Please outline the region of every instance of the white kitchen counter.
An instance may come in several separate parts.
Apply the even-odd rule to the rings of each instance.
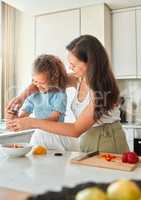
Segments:
[[[90,181],[101,182],[106,182],[118,179],[120,178],[139,179],[141,180],[141,166],[137,167],[133,172],[127,172],[116,170],[84,166],[80,165],[70,164],[70,157],[76,156],[78,153],[72,153],[66,152],[63,156],[59,157],[54,156],[54,152],[50,152],[45,156],[40,156],[30,155],[26,157],[9,159],[2,157],[0,157],[0,187],[6,187],[23,191],[34,193],[41,193],[48,190],[60,190],[64,186],[73,186],[79,183]]]

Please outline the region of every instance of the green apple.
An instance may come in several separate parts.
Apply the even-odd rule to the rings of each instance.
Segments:
[[[109,185],[109,187],[107,189],[108,199],[111,200],[139,200],[141,197],[141,191],[139,187],[138,188],[137,184],[132,181],[128,180],[126,180],[122,179],[124,180],[119,180]]]
[[[87,188],[78,192],[76,195],[75,200],[108,200],[108,199],[105,192],[104,192],[100,189],[96,187],[89,187],[91,188]]]

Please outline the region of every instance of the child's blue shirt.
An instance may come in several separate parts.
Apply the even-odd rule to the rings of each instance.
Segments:
[[[59,121],[64,121],[64,118],[66,110],[67,100],[67,96],[65,92],[49,92],[45,93],[40,92],[33,94],[26,99],[22,107],[23,112],[34,113],[35,117],[39,119],[46,119],[50,116],[52,112],[58,112],[62,113],[60,115]]]

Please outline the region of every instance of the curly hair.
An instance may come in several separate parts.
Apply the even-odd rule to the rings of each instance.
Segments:
[[[49,54],[42,54],[34,61],[33,68],[34,72],[39,73],[45,73],[47,76],[48,84],[50,89],[65,90],[68,78],[67,80],[67,75],[64,64],[62,62],[59,58],[53,55]]]

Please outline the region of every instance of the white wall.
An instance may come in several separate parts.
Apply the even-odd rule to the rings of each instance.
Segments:
[[[32,64],[34,57],[34,18],[24,13],[17,10],[16,13],[15,33],[15,76],[17,90],[16,90],[18,95],[31,81],[31,74]]]

